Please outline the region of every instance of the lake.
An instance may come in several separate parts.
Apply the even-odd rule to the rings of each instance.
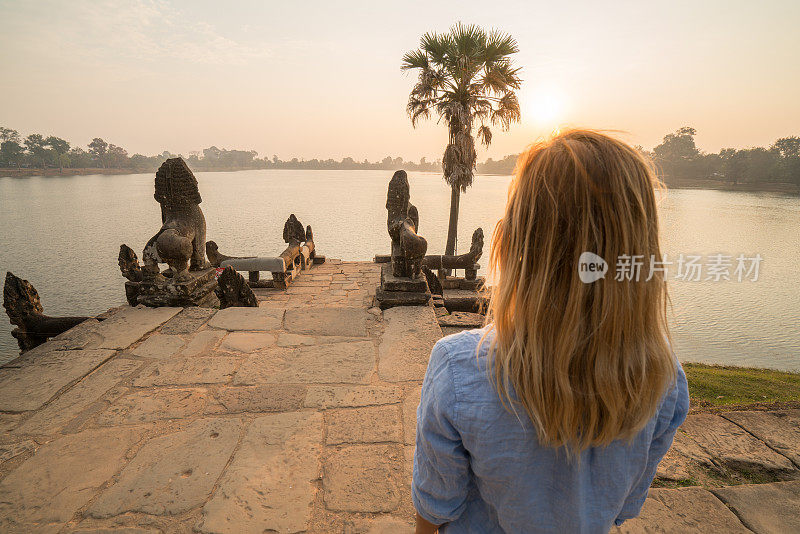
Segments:
[[[685,281],[673,279],[677,267],[671,265],[672,329],[680,360],[800,370],[800,285],[796,276],[800,246],[800,197],[702,190],[670,190],[661,200],[661,220],[664,249],[672,259],[681,254],[762,256],[758,281]],[[125,302],[123,280],[116,263],[120,243],[126,243],[140,255],[144,244],[160,227],[160,208],[153,198],[153,174],[104,176],[0,178],[0,274],[8,270],[29,281],[37,288],[47,315],[94,315]],[[331,171],[257,170],[233,172],[197,173],[208,230],[206,239],[216,241],[222,252],[231,255],[277,255],[285,246],[281,238],[284,221],[293,212],[304,225],[312,225],[319,254],[346,260],[371,260],[375,254],[389,252],[389,240],[386,230],[386,190],[391,171]],[[504,208],[510,177],[477,176],[473,186],[462,198],[459,226],[459,252],[468,250],[473,229],[481,225],[487,237],[482,264],[486,263],[490,235]],[[429,242],[429,253],[444,253],[450,192],[438,173],[410,173],[411,198],[420,213],[420,232]],[[18,350],[6,317],[0,320],[0,364],[16,356]]]

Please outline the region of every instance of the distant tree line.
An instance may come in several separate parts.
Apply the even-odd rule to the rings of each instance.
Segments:
[[[126,149],[96,137],[85,147],[71,146],[69,142],[59,137],[31,134],[23,139],[17,131],[6,127],[0,127],[0,167],[39,169],[83,169],[90,168],[113,169],[129,169],[137,171],[154,171],[165,159],[184,155],[170,153],[166,151],[154,156],[138,154],[129,155]],[[387,157],[378,162],[357,161],[348,156],[339,161],[332,159],[321,160],[315,159],[306,160],[295,158],[285,161],[275,156],[271,158],[258,158],[258,152],[251,150],[229,150],[212,146],[201,151],[191,152],[184,158],[193,170],[280,169],[339,169],[344,170],[367,169],[393,170],[399,168],[421,171],[441,171],[441,161],[427,161],[424,157],[418,162],[406,161],[399,157]]]
[[[699,150],[695,143],[696,129],[683,126],[675,132],[666,135],[661,143],[651,151],[636,147],[655,161],[667,185],[678,185],[686,181],[713,181],[733,184],[786,183],[800,185],[800,137],[795,136],[780,138],[767,148],[761,147],[740,149],[726,148],[717,153],[706,153]],[[0,167],[12,168],[69,169],[101,168],[108,169],[129,169],[142,172],[153,172],[165,159],[178,156],[167,151],[155,156],[136,154],[129,156],[126,149],[96,137],[85,148],[74,146],[60,137],[31,134],[23,139],[16,130],[0,126]],[[282,160],[275,156],[271,158],[258,158],[257,151],[227,150],[213,146],[190,154],[184,158],[193,170],[273,169],[394,170],[401,168],[414,171],[442,172],[441,160],[427,161],[425,157],[416,162],[390,157],[374,162],[346,157],[341,160],[298,159]],[[510,155],[500,160],[489,159],[476,165],[477,173],[507,175],[513,172],[517,155]]]
[[[733,185],[752,183],[778,183],[800,185],[800,137],[794,136],[777,139],[769,148],[759,147],[742,149],[724,148],[718,153],[706,153],[699,150],[695,143],[696,130],[691,127],[682,127],[675,132],[666,135],[661,143],[650,152],[641,147],[636,147],[654,161],[662,178],[667,185],[676,185],[687,181],[698,182],[707,181],[726,182]],[[512,174],[517,155],[510,155],[501,160],[495,161],[490,158],[483,164],[478,164],[478,172],[488,174]]]
[[[704,153],[697,148],[694,139],[697,131],[691,127],[682,127],[673,133],[667,134],[661,143],[648,153],[658,166],[667,185],[680,180],[712,180],[728,182],[733,185],[751,183],[788,183],[800,186],[800,137],[794,136],[777,139],[769,148],[757,147],[741,149],[725,148],[718,153]]]

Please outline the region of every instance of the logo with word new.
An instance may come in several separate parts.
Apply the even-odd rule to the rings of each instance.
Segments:
[[[604,277],[608,271],[608,264],[603,258],[591,252],[582,252],[579,258],[578,265],[578,271],[579,277],[582,282],[587,284],[592,283]]]

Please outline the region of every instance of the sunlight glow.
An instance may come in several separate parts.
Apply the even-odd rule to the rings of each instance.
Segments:
[[[526,102],[523,119],[525,121],[538,126],[557,127],[564,119],[565,100],[563,91],[556,87],[552,86],[538,87],[528,93],[525,98]]]

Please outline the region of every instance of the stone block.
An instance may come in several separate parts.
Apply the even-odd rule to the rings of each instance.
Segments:
[[[424,293],[428,292],[428,286],[425,277],[421,275],[415,278],[403,277],[397,277],[392,274],[392,269],[390,264],[384,264],[381,273],[381,289],[388,292],[403,292]]]
[[[37,452],[4,478],[0,484],[0,529],[4,532],[57,532],[82,507],[91,500],[103,484],[109,480],[124,465],[126,452],[140,438],[142,430],[137,428],[89,430],[60,437],[40,447]]]
[[[135,378],[133,384],[138,387],[224,383],[229,381],[239,362],[237,358],[221,356],[197,356],[186,358],[177,358],[155,362],[145,368],[139,376]]]
[[[378,372],[381,379],[391,382],[423,380],[432,347],[443,335],[431,307],[396,307],[384,311],[384,331],[379,348]]]
[[[275,345],[276,337],[275,333],[261,332],[231,332],[224,339],[220,347],[221,350],[232,352],[251,353]]]
[[[176,335],[168,335],[156,333],[147,338],[131,352],[138,356],[157,359],[166,359],[170,357],[183,347],[185,343],[183,339]]]
[[[158,281],[142,281],[138,285],[137,303],[150,307],[162,307],[207,306],[216,301],[214,290],[216,286],[216,271],[212,268],[196,272],[188,271],[190,279],[177,282],[171,279],[166,279]]]
[[[276,330],[281,328],[284,312],[284,308],[264,307],[253,308],[251,307],[231,307],[218,311],[208,324],[212,327],[233,331],[239,330],[256,331],[261,331]]]
[[[289,332],[297,334],[305,334],[325,336],[367,337],[367,321],[371,316],[365,310],[357,308],[309,308],[291,309],[286,311],[285,329]]]
[[[366,534],[395,534],[404,532],[409,533],[413,532],[415,528],[414,522],[409,520],[403,521],[397,518],[389,516],[376,518],[365,530]]]
[[[96,418],[96,424],[102,426],[111,426],[152,422],[160,420],[186,418],[202,412],[208,397],[208,392],[201,388],[161,388],[146,390],[134,390],[116,400]]]
[[[124,349],[139,340],[146,334],[154,330],[180,312],[182,308],[174,307],[151,308],[141,307],[126,307],[116,312],[109,318],[95,325],[90,330],[90,334],[96,336],[96,340],[88,344],[85,348]]]
[[[93,527],[80,528],[80,527],[76,530],[70,530],[70,534],[161,534],[160,530],[148,528],[126,527],[104,528],[91,528]]]
[[[218,390],[216,398],[225,413],[255,412],[282,412],[300,409],[306,396],[306,386],[302,385],[268,384],[267,385],[223,387]]]
[[[763,471],[775,474],[792,472],[796,469],[789,459],[775,452],[764,443],[735,424],[719,416],[711,414],[695,414],[688,416],[682,427],[705,451],[720,463],[735,470],[742,469],[749,471]]]
[[[226,335],[225,331],[211,329],[197,332],[178,355],[184,357],[205,356],[210,355],[216,347],[220,340]]]
[[[161,327],[160,332],[164,334],[175,335],[186,335],[195,333],[203,325],[216,313],[216,309],[193,306],[185,308]]]
[[[401,446],[389,445],[352,445],[330,452],[324,464],[323,489],[323,500],[326,507],[334,511],[375,513],[394,511],[400,504],[400,486],[403,474],[403,454]]]
[[[395,386],[366,385],[362,386],[327,386],[311,385],[308,389],[304,405],[308,407],[324,409],[342,407],[352,407],[369,406],[400,403],[401,389]]]
[[[309,346],[352,341],[358,339],[340,336],[315,336],[290,333],[281,331],[278,334],[276,346],[283,347]]]
[[[82,378],[114,355],[114,350],[66,350],[64,351],[52,351],[42,354],[38,354],[35,360],[18,359],[18,367],[0,367],[0,411],[16,412],[38,409],[65,387]]]
[[[781,534],[791,532],[800,532],[800,481],[791,481],[766,484],[744,485],[712,489],[711,491],[733,510],[747,527],[758,534]]]
[[[800,409],[769,412],[757,411],[746,411],[728,412],[720,415],[725,418],[742,427],[748,432],[764,442],[775,451],[789,458],[796,466],[800,468]]]
[[[343,343],[337,343],[293,349],[273,349],[251,356],[244,362],[236,373],[234,384],[311,383],[348,383],[352,384],[367,383],[375,365],[376,351],[375,344],[371,341],[354,341]]]
[[[733,513],[718,499],[704,488],[682,488],[680,489],[651,489],[639,517],[628,520],[618,529],[612,529],[612,532],[636,534],[643,533],[661,533],[702,534],[710,533],[751,534]]]
[[[375,406],[329,410],[326,414],[327,425],[326,444],[331,445],[347,443],[363,443],[400,442],[402,438],[402,429],[399,405],[384,405],[382,406]]]
[[[127,376],[142,366],[142,362],[123,358],[114,358],[101,366],[65,392],[47,406],[28,419],[17,429],[17,433],[28,434],[50,434],[62,428],[79,414],[101,398]]]
[[[417,410],[420,402],[421,394],[421,385],[411,390],[406,396],[403,402],[403,408],[404,443],[408,445],[414,445],[416,437]]]
[[[225,267],[230,266],[237,271],[254,271],[277,272],[283,273],[286,269],[284,258],[278,257],[253,257],[249,258],[232,258],[224,260],[220,263],[220,267]]]
[[[247,430],[240,447],[223,477],[212,499],[205,504],[198,529],[202,532],[215,533],[267,532],[305,532],[307,528],[316,491],[314,483],[320,476],[319,456],[321,451],[322,427],[321,413],[291,412],[256,418]]]
[[[146,443],[120,474],[117,482],[102,493],[88,509],[87,515],[98,518],[106,518],[129,512],[138,512],[153,515],[178,515],[202,505],[209,497],[216,481],[227,464],[239,438],[241,423],[236,419],[201,419],[191,424],[184,430],[154,438]]]
[[[441,327],[455,327],[465,329],[483,328],[485,321],[485,316],[477,313],[455,311],[447,315],[442,315],[438,316],[438,322]]]
[[[380,288],[376,290],[375,296],[381,308],[385,310],[393,307],[410,306],[426,306],[432,295],[428,292],[424,293],[418,292],[390,291],[386,291]]]

